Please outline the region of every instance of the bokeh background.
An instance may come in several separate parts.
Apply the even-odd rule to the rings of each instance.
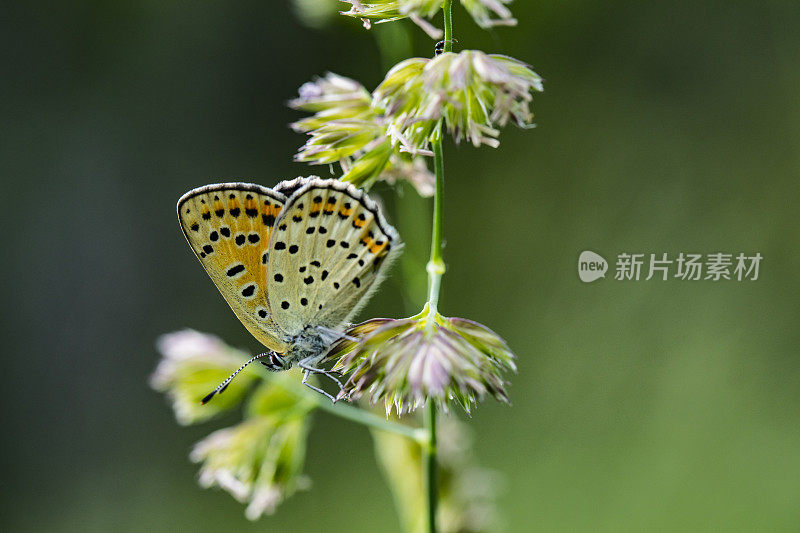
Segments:
[[[507,531],[796,531],[800,528],[800,301],[798,297],[800,168],[800,4],[793,2],[572,1],[514,3],[518,28],[483,32],[458,8],[455,21],[459,47],[506,53],[529,62],[546,80],[546,92],[535,99],[538,127],[530,132],[507,128],[497,150],[446,145],[445,217],[449,271],[445,278],[442,312],[482,321],[503,335],[519,355],[520,372],[512,381],[513,408],[486,401],[469,421],[480,461],[505,476],[499,507]],[[293,163],[291,155],[304,139],[286,128],[299,115],[284,106],[300,84],[329,70],[376,86],[388,64],[408,53],[430,56],[434,44],[408,21],[366,32],[357,21],[341,17],[308,26],[288,2],[214,0],[206,2],[17,2],[5,7],[0,27],[4,252],[3,358],[0,523],[4,531],[400,531],[390,495],[376,466],[368,432],[320,413],[312,431],[306,470],[315,486],[286,502],[275,516],[250,524],[229,494],[199,489],[187,454],[191,444],[237,416],[190,428],[178,427],[163,396],[148,389],[147,378],[157,362],[154,338],[185,326],[213,333],[251,352],[259,349],[220,297],[187,246],[175,221],[174,202],[187,189],[226,178],[251,179],[266,185],[301,174],[330,172]],[[764,258],[758,282],[579,282],[576,257],[587,248],[612,259],[619,252],[760,252]],[[408,261],[424,260],[429,210],[409,189],[400,200],[385,186],[378,190],[408,243]],[[361,316],[401,316],[408,311],[400,268]]]

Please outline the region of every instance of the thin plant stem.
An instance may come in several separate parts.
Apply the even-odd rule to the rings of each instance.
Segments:
[[[435,179],[435,186],[431,246],[431,251],[427,269],[429,281],[428,286],[428,305],[431,316],[437,312],[442,277],[446,270],[442,254],[442,245],[443,237],[442,220],[443,216],[442,212],[444,171],[441,133],[440,131],[432,143],[434,155]]]
[[[431,533],[435,533],[437,530],[436,518],[438,505],[438,466],[437,462],[436,409],[435,403],[429,400],[425,413],[425,428],[427,431],[427,442],[423,445],[425,450],[425,470],[427,485],[428,530]]]
[[[429,291],[427,304],[430,320],[428,321],[429,327],[433,326],[432,317],[438,312],[438,308],[442,277],[446,270],[442,252],[443,238],[443,207],[444,165],[442,143],[442,126],[441,121],[436,130],[436,136],[432,142],[434,155],[435,185],[430,259],[427,266],[429,280],[428,287]],[[435,403],[429,400],[426,408],[424,426],[427,433],[427,442],[424,446],[424,463],[427,497],[428,533],[437,532],[438,476],[436,423],[437,413]],[[444,0],[443,5],[444,33],[444,52],[451,52],[453,43],[452,0]]]
[[[452,9],[452,0],[445,0],[443,4],[444,26],[444,52],[452,52],[453,36]]]
[[[441,279],[446,270],[442,252],[443,236],[443,211],[444,163],[442,145],[442,126],[441,121],[436,129],[436,137],[431,141],[434,154],[435,187],[430,260],[427,265],[427,270],[429,278],[429,290],[428,299],[429,313],[437,313],[439,296],[441,285]],[[444,52],[451,52],[453,43],[452,14],[452,0],[445,0],[443,5],[444,25]]]

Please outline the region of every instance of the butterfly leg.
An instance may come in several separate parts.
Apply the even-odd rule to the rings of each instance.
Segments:
[[[310,389],[323,395],[330,399],[334,403],[336,403],[336,399],[333,396],[322,389],[314,386],[307,382],[308,379],[311,373],[310,369],[304,369],[303,374],[302,384],[306,385]]]
[[[317,329],[328,334],[333,336],[335,338],[339,338],[348,340],[352,342],[359,342],[360,339],[349,335],[344,332],[322,326],[316,326]]]
[[[340,390],[343,389],[342,383],[330,372],[324,369],[316,368],[308,364],[307,359],[304,359],[298,362],[298,366],[306,372],[324,375],[333,380],[338,386]],[[312,358],[308,358],[309,361]]]

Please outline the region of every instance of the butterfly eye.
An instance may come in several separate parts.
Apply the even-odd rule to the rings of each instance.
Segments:
[[[271,353],[270,357],[268,362],[264,361],[260,362],[271,371],[280,371],[285,369],[284,360],[279,354],[275,353]]]

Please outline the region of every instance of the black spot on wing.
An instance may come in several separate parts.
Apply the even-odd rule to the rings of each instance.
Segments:
[[[233,277],[242,272],[245,271],[245,267],[243,264],[239,264],[230,268],[226,271],[226,275],[229,277]]]

